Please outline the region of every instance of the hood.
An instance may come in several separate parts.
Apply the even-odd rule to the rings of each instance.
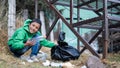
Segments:
[[[32,21],[31,19],[27,19],[26,21],[25,19],[24,26],[28,26]]]
[[[28,28],[30,23],[33,21],[30,19],[28,19],[24,21],[24,23],[23,28],[29,32],[29,28]]]

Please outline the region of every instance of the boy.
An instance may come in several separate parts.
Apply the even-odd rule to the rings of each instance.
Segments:
[[[42,45],[43,46],[44,46],[52,48],[52,47],[56,45],[54,43],[49,41],[44,38],[40,39],[41,33],[40,34],[39,30],[41,26],[42,25],[40,20],[39,19],[35,19],[31,20],[32,19],[28,19],[24,22],[24,26],[23,26],[15,31],[15,32],[12,36],[8,41],[8,45],[10,49],[10,51],[15,55],[13,56],[20,57],[31,48],[31,52],[29,60],[30,58],[30,61],[28,62],[38,61],[36,57]]]

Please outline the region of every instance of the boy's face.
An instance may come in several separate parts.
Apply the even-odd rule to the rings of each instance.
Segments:
[[[33,22],[29,25],[29,29],[30,33],[35,33],[39,30],[40,26],[40,24],[35,22]]]

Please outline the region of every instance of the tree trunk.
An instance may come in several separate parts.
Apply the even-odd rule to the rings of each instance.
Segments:
[[[23,20],[24,22],[27,18],[28,20],[28,9],[24,9],[23,12]]]
[[[15,17],[16,13],[16,0],[8,0],[9,9],[8,10],[8,39],[12,36],[15,30],[15,21],[16,15]]]
[[[35,18],[38,18],[38,0],[35,0]]]
[[[44,12],[42,11],[40,11],[40,19],[42,23],[41,30],[42,35],[46,35],[46,31],[45,24]]]
[[[50,34],[50,39],[53,43],[54,41],[54,36],[53,29]],[[49,26],[51,26],[53,21],[53,20],[50,19],[49,22],[50,20]]]

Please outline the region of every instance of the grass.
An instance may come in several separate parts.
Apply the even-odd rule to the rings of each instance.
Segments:
[[[117,53],[112,53],[114,54],[109,54],[108,56],[108,60],[110,60],[112,62],[120,62],[120,53],[115,54]]]
[[[18,58],[13,57],[13,55],[9,53],[5,54],[6,53],[0,53],[0,68],[53,68],[51,67],[46,67],[42,65],[42,62],[34,63],[29,63],[25,61],[21,60]],[[29,51],[28,50],[28,52],[29,52]],[[26,53],[26,55],[27,55],[27,54]]]
[[[2,52],[1,54],[0,52],[0,68],[53,68],[53,67],[47,67],[42,65],[42,62],[34,63],[29,63],[21,60],[12,56],[9,52],[7,53]],[[118,67],[120,63],[119,59],[120,61],[119,56],[120,58],[119,54],[115,55],[117,54],[114,55],[110,54],[110,55],[107,59],[107,61],[110,61],[106,63],[107,67],[110,68],[120,68]],[[70,63],[71,63],[76,66],[75,67],[75,68],[79,68],[84,65],[85,65],[85,61],[86,62],[89,55],[87,54],[82,54],[79,58],[78,60],[71,60]],[[50,49],[46,48],[42,48],[42,51],[46,52],[48,54],[48,58],[47,59],[52,61],[50,57]],[[29,51],[24,55],[28,55],[30,51]],[[57,68],[55,66],[54,68]]]

